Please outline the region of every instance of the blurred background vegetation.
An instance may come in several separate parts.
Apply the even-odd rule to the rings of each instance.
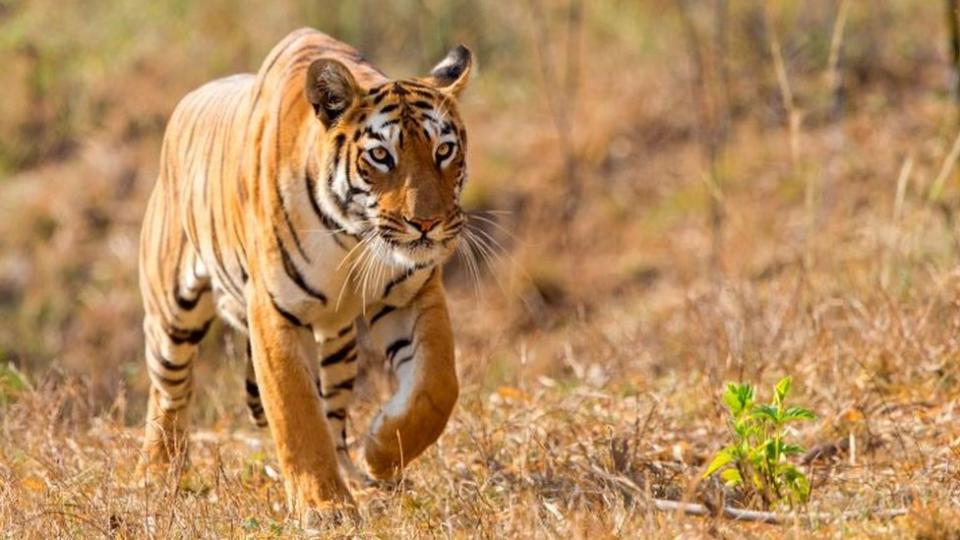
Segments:
[[[785,268],[830,277],[829,291],[879,283],[905,295],[926,270],[917,260],[946,269],[955,263],[956,245],[952,222],[958,194],[951,175],[942,180],[947,189],[931,191],[949,156],[956,127],[952,98],[949,38],[943,3],[925,0],[860,1],[664,0],[532,0],[517,2],[446,0],[277,1],[1,0],[0,10],[0,361],[39,378],[65,374],[89,379],[93,406],[102,407],[131,390],[139,399],[147,381],[141,363],[140,302],[136,286],[136,251],[143,206],[156,175],[159,144],[166,119],[184,93],[212,78],[256,70],[272,46],[297,26],[313,26],[356,46],[391,76],[423,75],[456,42],[472,46],[480,66],[462,107],[472,136],[469,208],[494,211],[507,232],[491,229],[505,250],[484,281],[484,314],[473,307],[471,285],[454,267],[450,277],[463,347],[477,359],[475,381],[502,382],[518,377],[514,344],[571,327],[617,307],[637,333],[614,347],[624,372],[660,373],[669,366],[748,366],[765,355],[767,325],[739,295],[736,329],[724,314],[725,293],[776,284],[757,298],[793,289],[792,280],[775,281]],[[548,342],[541,371],[558,376],[570,371],[568,341]],[[862,224],[889,222],[890,208],[916,217],[916,234],[891,237],[885,224],[865,233]],[[705,298],[721,315],[705,324],[689,299],[719,283]],[[848,269],[853,258],[884,263]],[[223,339],[214,339],[207,354],[218,356]],[[488,344],[484,328],[503,336]]]
[[[83,536],[64,509],[97,526],[142,523],[149,506],[164,506],[168,530],[208,530],[229,538],[240,518],[282,520],[282,488],[263,472],[270,453],[250,452],[242,378],[230,335],[217,325],[202,348],[193,412],[202,442],[194,456],[213,491],[210,499],[176,495],[150,500],[115,473],[135,463],[147,386],[137,276],[138,236],[146,199],[154,183],[164,123],[182,95],[212,78],[256,70],[273,45],[294,28],[313,26],[358,47],[389,76],[422,75],[459,41],[474,49],[480,67],[461,103],[470,138],[467,205],[492,246],[477,291],[463,264],[454,259],[445,271],[462,385],[458,410],[438,444],[409,472],[413,487],[369,496],[391,509],[378,516],[382,537],[448,534],[579,537],[657,537],[663,525],[677,524],[666,536],[724,536],[723,524],[650,513],[649,496],[696,500],[694,485],[727,431],[718,391],[731,379],[765,388],[792,374],[794,398],[821,418],[797,428],[796,441],[821,453],[802,461],[813,485],[812,506],[835,512],[904,505],[912,515],[896,523],[835,520],[832,530],[791,520],[790,531],[851,536],[945,537],[960,529],[960,421],[960,230],[958,24],[957,0],[409,0],[377,1],[0,0],[0,519],[28,528],[57,514],[66,536]],[[386,391],[381,377],[360,382],[351,435],[358,434]],[[782,537],[788,529],[758,529],[736,523],[728,536]]]

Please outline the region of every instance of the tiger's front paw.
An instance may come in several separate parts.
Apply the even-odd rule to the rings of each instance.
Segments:
[[[314,531],[323,526],[338,525],[348,521],[359,522],[359,515],[354,500],[343,481],[338,475],[323,477],[318,474],[304,474],[294,475],[286,482],[289,506],[293,514],[305,530]]]

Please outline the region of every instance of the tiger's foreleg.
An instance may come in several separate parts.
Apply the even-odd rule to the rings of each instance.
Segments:
[[[308,363],[313,360],[304,349],[303,333],[309,330],[296,326],[279,312],[269,293],[259,288],[251,281],[248,285],[248,316],[253,362],[259,394],[276,449],[284,479],[289,509],[300,519],[309,522],[314,512],[346,511],[353,514],[354,502],[339,473],[333,439],[326,423],[323,408],[315,383],[315,376]]]
[[[335,443],[337,456],[341,468],[348,478],[360,484],[365,480],[354,465],[350,457],[347,445],[346,425],[358,370],[358,357],[355,325],[351,324],[332,336],[320,340],[322,350],[318,388],[323,401],[326,418]]]
[[[396,375],[398,386],[395,393],[374,419],[365,440],[364,455],[369,473],[376,479],[389,479],[395,477],[403,467],[417,457],[440,436],[456,402],[459,393],[454,357],[452,333],[440,276],[438,271],[427,283],[408,306],[394,310],[368,322],[372,339],[385,353],[389,369]]]

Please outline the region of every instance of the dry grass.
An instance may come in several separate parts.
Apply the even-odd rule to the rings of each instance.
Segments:
[[[127,1],[107,9],[68,5],[56,12],[64,30],[55,38],[40,31],[51,5],[0,3],[0,59],[11,66],[0,78],[18,104],[0,106],[0,168],[11,171],[0,188],[0,354],[15,370],[0,371],[0,537],[284,537],[302,534],[287,520],[271,442],[244,418],[240,366],[230,355],[231,339],[218,330],[205,346],[190,465],[145,489],[130,475],[138,453],[147,377],[142,366],[135,254],[140,215],[154,176],[163,119],[183,91],[210,77],[252,67],[286,30],[309,22],[362,44],[395,74],[422,70],[454,38],[479,50],[482,71],[463,107],[472,135],[470,205],[500,222],[488,230],[504,248],[481,279],[479,301],[464,270],[452,265],[448,277],[463,389],[461,403],[440,443],[410,467],[397,488],[358,491],[363,524],[333,526],[330,536],[429,537],[960,537],[960,278],[956,221],[960,192],[948,158],[956,134],[941,6],[934,2],[849,3],[839,68],[845,99],[837,114],[828,69],[837,3],[780,2],[766,14],[751,2],[730,2],[727,91],[716,92],[721,76],[702,79],[711,99],[725,101],[730,127],[711,155],[702,144],[718,102],[701,100],[675,2],[585,2],[581,40],[583,55],[575,100],[543,81],[565,77],[567,2],[543,2],[546,22],[533,20],[533,9],[481,2],[465,17],[462,2],[398,3],[364,30],[357,11],[285,4],[264,18],[247,3],[159,4],[146,14]],[[699,480],[705,462],[726,440],[719,394],[725,380],[745,380],[765,387],[785,374],[794,375],[795,399],[821,416],[793,437],[826,453],[804,466],[814,482],[809,511],[827,515],[775,526],[655,511],[652,498],[717,502],[723,491]],[[710,4],[688,3],[704,66],[715,70]],[[355,425],[362,429],[386,388],[372,358]],[[784,109],[781,89],[764,24],[775,24],[793,111]],[[70,16],[81,12],[114,30],[95,40]],[[908,515],[892,520],[865,520],[866,510],[906,507]],[[937,199],[929,196],[939,176],[946,182]],[[456,31],[437,35],[430,30],[449,22]],[[571,141],[555,128],[571,122]],[[572,215],[566,197],[579,193]]]

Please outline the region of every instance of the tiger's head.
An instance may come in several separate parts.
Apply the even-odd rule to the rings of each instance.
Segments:
[[[324,211],[344,230],[359,237],[386,263],[405,268],[422,268],[443,262],[454,250],[465,221],[460,205],[460,195],[467,177],[466,156],[467,135],[457,109],[457,97],[466,85],[472,65],[472,53],[462,45],[455,48],[424,78],[391,81],[366,89],[361,88],[347,67],[335,59],[320,59],[313,62],[307,71],[305,95],[324,127],[317,144],[321,175],[314,195],[320,201]]]

